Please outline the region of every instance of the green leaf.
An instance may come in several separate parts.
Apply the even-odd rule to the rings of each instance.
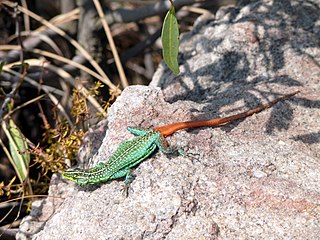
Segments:
[[[0,73],[2,72],[3,66],[6,64],[2,61],[0,61]]]
[[[18,127],[15,125],[14,121],[10,119],[9,122],[9,129],[6,128],[8,127],[4,124],[2,125],[5,132],[9,141],[9,146],[11,157],[12,157],[11,162],[21,182],[23,182],[26,178],[28,174],[28,169],[30,161],[30,154],[28,150],[28,146],[25,138]]]
[[[178,75],[180,71],[179,70],[178,60],[179,42],[179,28],[177,20],[175,14],[175,10],[173,4],[172,4],[164,20],[162,31],[162,37],[161,35],[162,40],[163,52],[163,57],[167,65],[175,75]]]

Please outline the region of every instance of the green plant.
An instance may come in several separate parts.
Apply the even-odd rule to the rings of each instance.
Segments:
[[[177,56],[178,58],[179,44],[179,27],[178,22],[175,15],[175,11],[173,2],[170,0],[171,6],[168,12],[167,13],[163,23],[161,39],[162,39],[162,43],[163,49],[162,48],[163,56],[164,60],[171,71],[176,75],[178,75],[180,71],[179,70],[179,66]]]

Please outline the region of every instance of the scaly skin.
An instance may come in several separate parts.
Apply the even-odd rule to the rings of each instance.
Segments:
[[[247,117],[259,112],[272,106],[276,103],[298,93],[298,91],[274,100],[268,103],[242,113],[234,115],[229,117],[206,120],[200,120],[176,123],[154,128],[150,130],[128,127],[128,130],[138,137],[132,140],[121,143],[117,149],[109,159],[105,162],[101,162],[96,166],[85,170],[78,168],[70,169],[62,173],[63,177],[72,181],[80,185],[98,184],[107,181],[125,177],[126,190],[132,180],[131,169],[147,158],[149,156],[158,148],[165,153],[170,153],[176,150],[168,148],[168,145],[164,138],[172,134],[181,129],[203,127],[212,127],[235,121],[239,119]]]
[[[62,173],[63,177],[72,181],[80,185],[84,185],[97,184],[103,182],[120,178],[126,176],[126,183],[129,184],[131,179],[130,171],[134,166],[138,164],[145,159],[154,152],[157,146],[161,148],[159,141],[161,138],[160,133],[152,130],[146,131],[140,130],[139,135],[132,140],[121,143],[117,149],[109,159],[106,163],[100,163],[96,166],[85,170],[79,169],[81,168],[70,169]],[[132,129],[132,132],[137,135],[136,129]]]

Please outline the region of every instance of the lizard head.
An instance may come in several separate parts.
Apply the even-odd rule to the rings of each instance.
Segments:
[[[74,169],[69,169],[62,173],[62,176],[67,179],[73,182],[74,182],[79,185],[87,185],[88,183],[88,178],[86,176],[86,172],[79,168],[72,168]]]

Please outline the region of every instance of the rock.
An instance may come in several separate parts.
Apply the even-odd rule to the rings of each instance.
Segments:
[[[182,121],[231,115],[251,108],[282,95],[300,89],[299,94],[256,115],[221,127],[195,129],[178,132],[168,139],[170,143],[181,147],[195,157],[190,159],[180,156],[167,156],[159,151],[140,164],[134,171],[136,177],[131,186],[128,198],[124,197],[120,191],[124,184],[122,180],[109,182],[98,186],[80,187],[55,175],[50,188],[50,197],[40,203],[35,203],[31,215],[23,220],[17,239],[234,239],[318,239],[320,235],[320,167],[319,163],[320,137],[319,131],[320,107],[319,95],[320,85],[320,60],[319,37],[320,22],[319,1],[266,1],[255,1],[244,7],[225,7],[218,11],[214,20],[212,16],[201,17],[196,23],[192,32],[182,35],[179,59],[181,72],[180,76],[175,76],[162,64],[157,71],[150,86],[134,86],[126,88],[110,109],[107,122],[101,125],[94,154],[90,153],[87,145],[82,152],[80,161],[88,165],[106,160],[121,142],[134,138],[125,128],[133,125],[147,128]],[[107,133],[102,136],[103,128]]]

